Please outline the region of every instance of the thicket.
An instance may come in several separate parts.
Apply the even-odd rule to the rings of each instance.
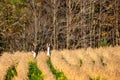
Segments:
[[[33,50],[37,47],[39,46],[41,48],[38,50],[45,50],[46,44],[50,43],[52,48],[55,49],[65,49],[63,48],[72,49],[85,48],[90,47],[111,46],[120,45],[120,1],[118,0],[0,0],[0,52],[3,51],[13,51],[20,50],[29,51]]]

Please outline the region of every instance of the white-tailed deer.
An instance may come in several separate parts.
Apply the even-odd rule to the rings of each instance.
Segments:
[[[47,55],[49,58],[51,54],[50,49],[50,44],[47,44]]]
[[[35,51],[32,51],[34,59],[35,58],[36,58],[38,54],[40,45],[37,45]],[[51,53],[50,48],[50,44],[47,44],[47,56],[50,57]]]
[[[34,59],[35,58],[36,58],[38,54],[40,46],[40,44],[39,44],[36,46],[34,51],[32,51]]]
[[[32,51],[34,59],[35,57],[36,59],[37,54],[33,51]]]

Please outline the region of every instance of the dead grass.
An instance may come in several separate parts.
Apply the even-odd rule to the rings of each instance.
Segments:
[[[61,53],[57,51],[53,51],[51,57],[51,61],[54,67],[58,70],[63,72],[67,78],[69,80],[89,80],[89,77],[81,70],[79,70],[81,69],[73,65],[71,65],[64,60],[64,57],[63,59]]]
[[[72,50],[54,51],[50,52],[52,53],[51,57],[51,61],[55,69],[64,73],[68,80],[90,80],[90,78],[96,80],[120,80],[120,47],[118,46],[114,47],[108,47],[92,49],[93,48],[84,49]],[[41,52],[41,54],[40,52],[36,59],[34,59],[32,53],[30,52],[16,52],[13,54],[4,53],[1,57],[0,55],[0,80],[5,80],[6,74],[7,74],[7,70],[13,66],[17,67],[16,68],[17,74],[18,75],[14,77],[13,80],[27,80],[28,78],[27,74],[29,69],[29,62],[32,61],[36,60],[38,68],[42,71],[45,80],[56,80],[54,75],[52,73],[46,62],[48,59],[48,58],[45,53]]]
[[[12,66],[16,64],[16,60],[15,62],[14,57],[12,54],[5,53],[1,56],[0,61],[0,80],[4,80],[6,76],[7,72],[8,69],[12,67]]]
[[[14,77],[14,80],[28,80],[28,76],[27,75],[29,71],[29,62],[33,60],[33,57],[31,53],[26,53],[23,52],[19,53],[19,58],[20,60],[16,68],[17,74],[18,75]],[[18,54],[17,52],[16,54]]]
[[[70,50],[65,50],[60,52],[62,54],[62,58],[64,58],[69,64],[77,66],[80,66],[79,62],[80,64],[80,60],[78,56],[74,54],[74,51]]]
[[[53,75],[50,69],[47,64],[47,62],[48,58],[44,52],[42,52],[38,55],[37,60],[37,65],[38,67],[42,72],[44,76],[44,80],[56,80],[55,76]]]
[[[78,50],[74,50],[73,53],[79,57],[82,61],[83,65],[81,67],[82,70],[86,72],[86,74],[87,74],[91,77],[95,78],[96,77],[100,77],[100,80],[104,79],[109,80],[120,80],[120,68],[119,70],[120,66],[120,47],[116,46],[118,47],[108,47],[95,49],[89,48],[86,50],[82,49]],[[71,53],[73,52],[71,51],[70,51]]]

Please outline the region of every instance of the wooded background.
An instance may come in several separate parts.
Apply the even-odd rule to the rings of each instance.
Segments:
[[[37,47],[39,46],[41,50],[45,50],[47,42],[51,44],[52,49],[74,49],[91,47],[96,48],[94,47],[107,46],[111,46],[120,45],[120,0],[0,0],[0,52],[5,51],[18,51],[16,50],[25,51],[29,51],[33,50]]]

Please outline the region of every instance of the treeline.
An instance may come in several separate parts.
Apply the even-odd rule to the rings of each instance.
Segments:
[[[120,1],[118,0],[0,0],[0,51],[15,51],[20,50],[29,51],[33,50],[37,47],[39,46],[40,50],[44,50],[46,46],[47,43],[50,43],[52,48],[55,49],[63,49],[67,48],[68,49],[74,49],[91,47],[96,48],[94,47],[107,46],[111,46],[120,45]]]

